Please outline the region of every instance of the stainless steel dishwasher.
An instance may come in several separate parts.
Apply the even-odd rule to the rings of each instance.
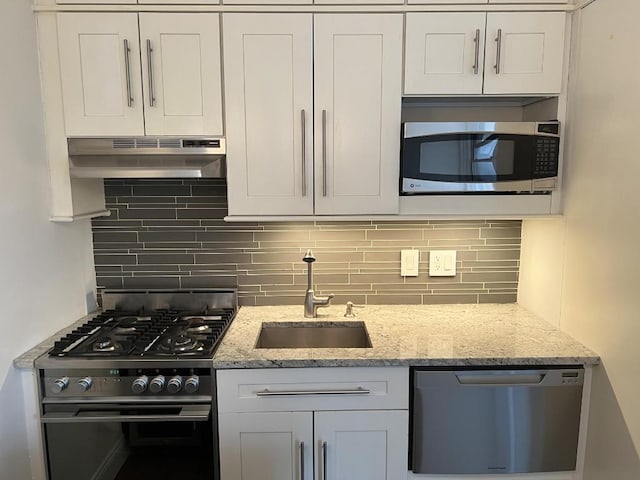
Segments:
[[[411,465],[413,473],[438,474],[482,474],[566,471],[575,470],[584,373],[581,367],[551,368],[540,369],[465,370],[447,371],[413,369],[413,403]]]

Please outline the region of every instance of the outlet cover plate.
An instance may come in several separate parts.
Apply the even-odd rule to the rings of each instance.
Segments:
[[[429,276],[456,276],[456,251],[437,251],[431,250],[429,257]]]

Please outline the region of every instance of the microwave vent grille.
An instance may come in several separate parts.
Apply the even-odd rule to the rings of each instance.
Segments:
[[[160,148],[180,148],[182,147],[181,140],[179,139],[161,139],[160,138],[159,143]]]
[[[124,149],[135,148],[135,139],[131,138],[116,138],[112,140],[112,145],[114,149]]]

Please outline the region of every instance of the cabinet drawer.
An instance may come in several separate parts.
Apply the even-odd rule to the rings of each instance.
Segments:
[[[408,385],[409,373],[408,368],[400,367],[379,368],[357,367],[343,368],[258,369],[246,370],[217,370],[218,412],[248,412],[368,409],[408,409]]]

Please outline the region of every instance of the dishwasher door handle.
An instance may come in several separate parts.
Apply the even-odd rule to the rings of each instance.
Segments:
[[[543,373],[521,373],[515,374],[511,373],[499,374],[474,374],[456,373],[455,375],[459,384],[464,385],[482,385],[491,386],[498,385],[502,386],[535,385],[541,384],[547,374]]]

